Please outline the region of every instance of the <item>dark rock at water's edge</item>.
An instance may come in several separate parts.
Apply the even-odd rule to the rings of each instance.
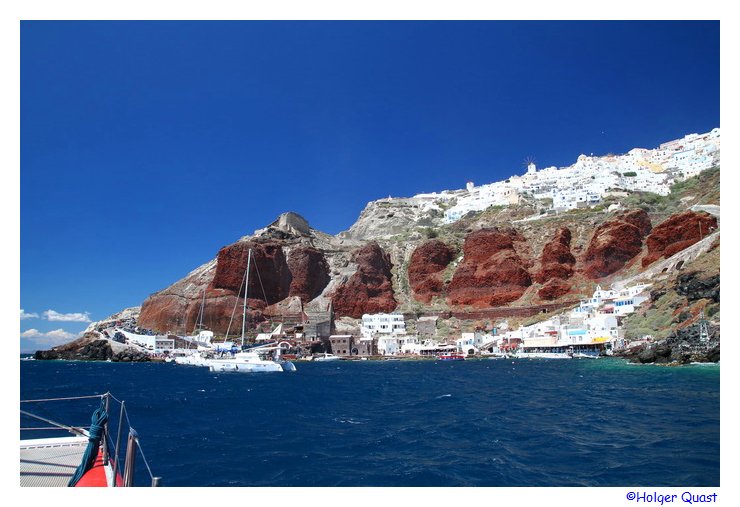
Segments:
[[[134,350],[136,349],[126,349],[126,350],[116,353],[115,352],[111,358],[112,362],[151,362],[151,356],[145,352]]]
[[[666,339],[656,343],[646,344],[623,351],[619,355],[628,359],[632,362],[644,364],[652,363],[659,364],[688,364],[694,362],[719,362],[720,355],[719,330],[716,326],[710,325],[708,327],[710,338],[707,342],[700,341],[700,332],[697,326],[692,326],[676,330]]]
[[[70,360],[93,360],[104,361],[112,358],[113,354],[109,343],[105,340],[96,340],[76,349],[70,349],[54,348],[46,351],[40,350],[35,352],[35,359],[40,360],[55,360],[59,359]]]
[[[109,342],[104,339],[100,339],[96,333],[86,333],[83,337],[64,345],[47,350],[42,350],[36,351],[34,358],[37,360],[76,360],[126,362],[147,362],[151,360],[149,355],[145,352],[130,348],[114,352]]]

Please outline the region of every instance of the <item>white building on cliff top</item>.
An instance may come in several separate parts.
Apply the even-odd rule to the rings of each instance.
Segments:
[[[549,167],[538,171],[534,163],[528,164],[526,172],[523,176],[512,175],[508,180],[475,187],[472,182],[468,182],[465,190],[440,193],[438,202],[449,202],[455,199],[455,203],[444,211],[444,222],[449,223],[457,221],[471,211],[482,211],[491,206],[506,206],[519,203],[522,193],[538,199],[553,199],[552,210],[562,211],[599,204],[607,193],[615,189],[649,192],[667,196],[672,184],[698,174],[720,163],[720,128],[704,134],[690,134],[679,139],[664,143],[655,149],[635,148],[623,155],[589,156],[581,154],[573,165],[562,168]]]

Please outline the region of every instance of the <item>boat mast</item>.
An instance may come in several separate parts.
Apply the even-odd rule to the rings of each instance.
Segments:
[[[196,324],[193,332],[194,336],[198,330],[199,331],[203,330],[203,319],[205,299],[205,289],[204,287],[203,292],[202,301],[198,317],[196,320]]]
[[[201,307],[200,318],[200,330],[203,330],[204,326],[203,327],[204,308],[205,302],[206,288],[204,287],[203,291],[203,295]]]
[[[248,255],[248,262],[246,274],[245,290],[243,308],[243,320],[242,325],[241,346],[244,346],[245,333],[246,321],[247,299],[250,266],[252,250],[249,248]]]

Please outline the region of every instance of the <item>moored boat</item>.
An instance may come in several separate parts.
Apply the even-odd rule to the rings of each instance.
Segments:
[[[198,351],[189,351],[188,353],[178,354],[172,354],[172,361],[176,363],[181,365],[200,366],[208,366],[210,361],[202,352]]]
[[[571,359],[572,355],[567,352],[536,351],[519,351],[511,357],[519,359]]]
[[[338,356],[328,353],[323,353],[325,354],[321,355],[314,356],[312,360],[320,362],[331,361],[341,360],[342,359]]]
[[[249,276],[252,254],[252,250],[248,249],[247,267],[243,281],[244,290],[241,341],[242,351],[235,353],[232,357],[211,359],[206,360],[209,370],[215,372],[234,372],[251,373],[296,371],[295,365],[290,361],[285,360],[280,357],[282,350],[280,346],[269,347],[261,345],[248,348],[245,344],[245,338],[247,310],[247,292],[249,284]],[[267,357],[272,350],[273,357]]]
[[[458,361],[465,360],[465,355],[461,353],[457,352],[447,352],[445,353],[441,353],[436,356],[436,359],[442,361]]]
[[[280,350],[278,348],[253,348],[236,353],[232,358],[214,359],[208,360],[208,366],[210,371],[219,372],[238,372],[247,373],[272,372],[295,371],[295,367],[292,362],[266,358],[262,355],[270,349]]]
[[[573,358],[590,359],[598,359],[600,356],[600,352],[597,350],[574,350],[572,356]]]

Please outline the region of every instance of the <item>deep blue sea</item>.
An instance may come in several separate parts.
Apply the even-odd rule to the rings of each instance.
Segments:
[[[110,393],[126,403],[132,425],[139,434],[144,454],[154,474],[163,478],[162,486],[426,486],[720,486],[720,365],[672,367],[630,365],[620,360],[511,360],[497,359],[444,363],[429,361],[348,361],[316,363],[297,362],[297,372],[270,374],[211,373],[207,368],[160,363],[135,363],[20,361],[21,400]],[[44,404],[41,415],[64,422],[88,426],[92,408],[55,403]],[[146,471],[139,465],[137,480]]]

